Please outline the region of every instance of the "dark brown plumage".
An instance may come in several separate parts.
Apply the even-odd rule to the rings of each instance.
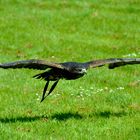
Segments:
[[[42,97],[41,102],[53,91],[60,79],[72,80],[77,79],[85,75],[87,69],[92,68],[100,67],[106,65],[104,64],[108,64],[108,68],[110,69],[114,69],[114,68],[126,65],[140,64],[140,58],[111,58],[109,59],[95,60],[83,63],[73,62],[55,63],[50,62],[42,60],[38,60],[34,59],[28,60],[19,61],[8,63],[0,64],[0,68],[8,69],[9,68],[14,68],[12,69],[21,68],[27,68],[32,69],[45,70],[49,68],[49,70],[42,73],[40,73],[34,76],[35,78],[39,79],[43,79],[47,82],[44,88]],[[46,92],[50,81],[55,81],[50,90],[47,96],[45,98],[45,94]]]

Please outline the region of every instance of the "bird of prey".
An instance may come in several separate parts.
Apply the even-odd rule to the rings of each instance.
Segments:
[[[32,77],[39,79],[43,79],[46,81],[47,81],[43,91],[41,102],[53,91],[60,79],[72,80],[77,79],[85,75],[88,69],[90,68],[94,68],[103,66],[107,64],[109,69],[114,69],[114,68],[126,65],[140,64],[140,58],[108,58],[110,59],[105,59],[95,60],[83,63],[75,62],[74,62],[54,63],[43,60],[32,59],[28,60],[17,61],[13,62],[0,64],[0,68],[8,69],[9,68],[14,68],[12,69],[21,68],[35,69],[42,70],[50,69],[42,73],[40,73]],[[54,82],[47,95],[46,97],[45,94],[46,92],[50,81],[54,81]]]

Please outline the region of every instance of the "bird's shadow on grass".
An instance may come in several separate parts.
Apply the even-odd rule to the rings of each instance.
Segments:
[[[53,119],[60,121],[68,120],[68,119],[72,118],[77,119],[81,119],[83,118],[82,115],[81,115],[77,113],[74,113],[69,112],[65,113],[59,113],[53,114],[53,115],[48,117],[47,115],[33,116],[23,116],[22,118],[22,116],[7,118],[9,117],[1,118],[0,117],[0,122],[3,123],[9,123],[24,122],[28,122],[37,121],[42,120],[40,121],[45,121],[47,122],[49,120],[55,120]]]
[[[9,117],[4,118],[0,118],[0,122],[3,123],[9,123],[24,122],[40,121],[39,120],[46,122],[49,120],[52,120],[65,121],[69,119],[74,119],[78,120],[90,118],[96,118],[94,117],[103,118],[118,117],[122,117],[127,115],[129,114],[123,111],[115,113],[115,112],[108,111],[104,111],[102,112],[94,112],[90,114],[86,114],[86,115],[81,113],[75,112],[70,112],[60,113],[56,113],[50,116],[45,115],[35,116],[23,116],[15,117],[7,118]]]
[[[57,113],[51,116],[51,119],[55,119],[60,121],[64,121],[70,119],[75,119],[80,120],[78,119],[82,119],[85,117],[83,115],[78,113],[78,112],[75,113],[69,112],[65,113]]]
[[[15,117],[7,118],[9,117],[4,118],[0,118],[0,122],[3,123],[10,123],[23,122],[30,122],[40,120],[44,118],[44,116],[23,116],[25,117],[17,116],[19,117]]]
[[[128,114],[128,113],[124,111],[116,112],[106,111],[103,111],[99,112],[95,112],[91,114],[89,114],[89,117],[96,117],[105,118],[116,117],[120,118],[119,117],[127,116]]]

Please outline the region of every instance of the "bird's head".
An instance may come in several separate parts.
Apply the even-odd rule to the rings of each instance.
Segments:
[[[84,68],[74,68],[73,71],[73,73],[83,74],[83,75],[87,73],[87,70]]]
[[[71,62],[65,62],[67,63],[63,63],[63,65],[66,69],[67,70],[72,73],[79,74],[79,75],[83,75],[87,73],[87,68],[83,63]]]

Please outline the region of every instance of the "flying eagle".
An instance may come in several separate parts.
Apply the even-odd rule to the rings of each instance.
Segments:
[[[43,91],[41,102],[52,92],[58,83],[60,79],[72,80],[77,79],[85,75],[88,69],[90,68],[94,68],[103,66],[106,64],[108,64],[108,68],[110,69],[114,69],[114,68],[126,65],[140,64],[140,58],[109,58],[111,59],[107,59],[95,60],[83,63],[75,62],[74,62],[54,63],[43,60],[39,60],[35,59],[25,60],[7,63],[0,64],[0,68],[8,69],[9,68],[14,68],[12,69],[21,68],[26,68],[31,69],[44,70],[49,69],[49,70],[42,73],[40,73],[32,77],[39,79],[43,79],[46,81],[47,81]],[[46,92],[50,81],[54,81],[54,82],[47,95],[46,97],[45,94]]]

